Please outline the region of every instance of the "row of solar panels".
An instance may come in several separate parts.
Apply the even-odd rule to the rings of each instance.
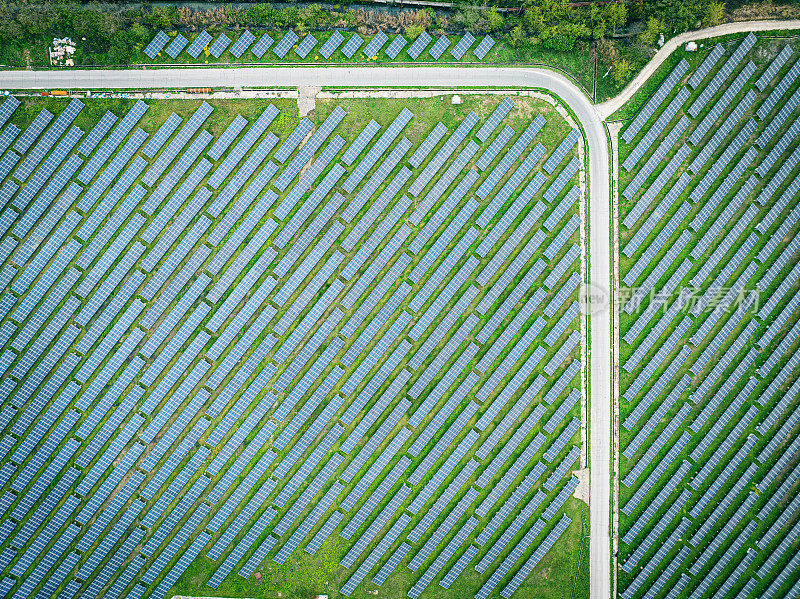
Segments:
[[[170,58],[175,59],[185,49],[190,58],[197,59],[206,48],[210,56],[218,59],[227,49],[238,60],[249,48],[257,59],[261,59],[270,48],[278,58],[283,59],[291,49],[304,60],[319,43],[315,36],[309,33],[301,40],[294,31],[288,31],[273,48],[275,41],[267,32],[257,41],[255,35],[247,29],[234,43],[224,32],[212,43],[212,36],[204,30],[190,43],[181,33],[171,40],[163,31],[159,31],[143,52],[154,61],[163,49]],[[344,35],[337,29],[319,49],[320,55],[328,61],[338,48],[346,58],[352,59],[363,46],[363,55],[368,59],[374,59],[383,48],[388,58],[394,60],[408,43],[404,36],[398,34],[389,44],[389,36],[381,31],[367,43],[358,33],[353,33],[347,41]],[[469,49],[475,44],[476,38],[468,31],[450,50],[450,55],[456,60],[461,60]],[[424,31],[407,49],[408,56],[416,60],[434,39]],[[453,44],[447,35],[443,35],[427,50],[432,59],[437,60]],[[482,61],[496,43],[488,34],[473,50],[474,57]]]

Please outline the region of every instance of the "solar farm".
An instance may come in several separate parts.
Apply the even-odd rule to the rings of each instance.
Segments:
[[[0,385],[3,395],[0,460],[0,595],[5,597],[160,598],[174,594],[259,596],[302,583],[304,593],[365,597],[375,590],[398,597],[535,597],[556,585],[564,596],[584,597],[589,589],[574,590],[587,505],[573,496],[580,481],[574,472],[586,466],[582,367],[586,362],[578,297],[585,261],[581,212],[582,138],[548,101],[523,96],[477,95],[454,107],[448,98],[318,102],[316,112],[300,119],[289,103],[266,104],[250,115],[226,108],[225,101],[122,101],[106,112],[93,108],[96,99],[42,99],[8,96],[0,106],[0,254]],[[239,42],[218,40],[211,47],[222,52]],[[302,580],[315,567],[319,579]]]
[[[143,51],[147,61],[164,63],[207,61],[213,59],[228,62],[265,62],[276,63],[328,61],[351,62],[380,60],[386,62],[430,62],[489,61],[496,42],[489,34],[478,39],[470,33],[432,37],[427,31],[411,40],[400,34],[390,36],[381,31],[369,38],[354,32],[316,32],[300,37],[292,30],[285,32],[262,32],[257,35],[247,29],[234,40],[232,32],[214,37],[204,30],[191,39],[178,32],[172,38],[160,30]]]
[[[623,598],[797,597],[800,593],[800,525],[797,518],[800,438],[797,434],[800,351],[798,229],[800,98],[800,51],[794,39],[750,35],[710,43],[699,53],[677,57],[637,115],[620,130],[620,278],[624,293],[620,314],[620,496],[618,595]]]

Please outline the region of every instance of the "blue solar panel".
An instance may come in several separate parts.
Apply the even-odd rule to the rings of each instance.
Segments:
[[[483,60],[488,52],[493,48],[495,44],[495,40],[490,36],[486,35],[474,50],[473,53],[479,60]]]
[[[438,60],[447,48],[452,44],[446,35],[442,35],[436,42],[429,50],[429,54],[434,60]]]
[[[407,52],[410,57],[415,60],[419,57],[432,40],[431,36],[424,30],[408,49]]]
[[[397,35],[386,49],[385,52],[388,57],[393,60],[397,57],[402,49],[407,45],[407,41],[403,35]]]
[[[344,43],[344,37],[340,31],[336,30],[323,45],[319,52],[324,58],[329,59],[334,52]]]
[[[187,39],[181,34],[178,34],[169,44],[165,50],[168,55],[174,60],[180,53],[189,43]]]
[[[196,59],[202,51],[206,48],[213,38],[207,31],[203,30],[193,42],[189,46],[186,51],[192,58]]]
[[[230,49],[232,55],[237,59],[241,57],[244,53],[255,41],[255,36],[247,29]]]
[[[317,39],[311,34],[309,32],[295,50],[295,53],[302,58],[305,58],[318,43]]]
[[[467,32],[459,41],[454,48],[451,49],[451,54],[456,60],[460,60],[467,51],[472,45],[475,41],[474,37],[471,33]]]
[[[284,58],[289,51],[297,42],[300,39],[294,31],[290,30],[284,36],[281,40],[272,51],[280,58]]]
[[[159,31],[152,41],[148,45],[144,50],[144,52],[150,59],[155,59],[157,54],[161,51],[168,42],[170,38],[163,31]]]
[[[353,57],[358,50],[364,43],[363,38],[356,33],[354,33],[347,42],[342,49],[342,54],[349,59]]]
[[[274,42],[273,38],[269,34],[265,33],[259,40],[251,49],[251,52],[257,57],[255,58],[261,59]]]
[[[383,31],[379,31],[367,45],[363,50],[366,57],[372,59],[376,58],[381,48],[387,43],[389,38]]]

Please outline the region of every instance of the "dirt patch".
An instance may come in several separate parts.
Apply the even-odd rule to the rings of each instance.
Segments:
[[[584,469],[573,471],[574,476],[580,481],[573,494],[574,497],[585,502],[588,506],[589,502],[590,490],[589,491],[590,471],[589,467]]]

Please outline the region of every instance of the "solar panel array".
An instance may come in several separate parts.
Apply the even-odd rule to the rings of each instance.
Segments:
[[[474,37],[471,33],[467,32],[458,42],[451,50],[451,54],[456,60],[460,60],[467,51],[472,45],[475,41]]]
[[[124,115],[105,116],[84,145],[82,131],[68,126],[84,105],[76,100],[57,116],[45,113],[21,147],[22,161],[43,163],[4,192],[23,214],[0,245],[4,260],[17,266],[0,301],[1,383],[8,405],[2,416],[10,434],[0,440],[3,518],[0,559],[12,595],[165,596],[200,555],[215,565],[207,584],[216,589],[232,576],[250,577],[267,558],[282,563],[302,551],[315,555],[333,537],[346,548],[347,595],[368,576],[381,585],[404,562],[419,571],[409,593],[452,583],[479,557],[487,576],[525,578],[557,537],[540,526],[519,545],[498,532],[513,508],[501,498],[503,488],[530,507],[525,519],[513,519],[517,531],[527,527],[527,518],[552,518],[572,492],[579,425],[577,288],[580,248],[576,226],[541,228],[546,205],[536,198],[556,180],[535,168],[549,150],[535,139],[546,124],[541,116],[515,117],[525,132],[513,145],[494,144],[502,169],[483,176],[469,164],[512,115],[513,100],[506,98],[479,129],[482,118],[471,111],[451,135],[441,123],[416,145],[403,136],[416,116],[405,108],[384,128],[372,120],[349,146],[338,133],[347,112],[337,107],[314,133],[309,119],[282,140],[268,130],[279,114],[271,105],[258,118],[232,117],[216,139],[203,128],[216,117],[207,102],[187,116],[167,115],[150,137],[137,125],[149,106],[139,101]],[[510,171],[509,182],[490,200],[498,211],[506,201],[516,207],[494,227],[479,221],[482,203],[469,193],[474,184]],[[39,199],[40,169],[58,160],[64,179],[47,203]],[[480,536],[499,558],[499,542],[514,551],[515,560],[488,564],[472,541]],[[580,221],[574,201],[557,207],[559,218]],[[256,39],[246,33],[231,48],[241,56]],[[566,282],[540,285],[549,264]],[[548,422],[547,433],[526,439],[539,422]],[[535,294],[515,317],[513,307],[529,293]],[[5,130],[10,144],[20,133],[7,124]],[[552,380],[549,401],[536,399]],[[536,207],[514,222],[531,199]],[[422,460],[414,470],[408,452]],[[467,340],[480,332],[482,346]]]
[[[329,38],[320,49],[320,53],[324,58],[329,59],[332,55],[344,42],[344,37],[341,32],[337,30]]]
[[[216,58],[219,58],[222,54],[228,47],[231,43],[230,38],[223,33],[216,39],[209,49],[209,53]]]
[[[670,75],[624,133],[620,158],[641,188],[621,210],[622,278],[627,288],[620,325],[622,341],[620,362],[627,374],[621,386],[623,439],[621,448],[620,595],[625,599],[668,597],[767,597],[788,595],[800,565],[784,559],[797,535],[787,523],[796,506],[781,506],[799,471],[786,467],[800,448],[795,424],[799,385],[789,383],[797,376],[800,358],[792,349],[800,336],[800,304],[793,290],[800,277],[797,261],[798,187],[791,176],[800,155],[790,150],[800,129],[791,117],[800,98],[792,100],[790,92],[800,71],[789,44],[760,41],[752,34],[707,48],[693,72],[688,62],[677,77]],[[668,124],[678,120],[691,146],[671,140]]]
[[[446,35],[442,35],[436,42],[429,50],[429,54],[434,60],[438,60],[444,52],[451,44],[450,40]]]
[[[415,61],[422,53],[432,40],[432,37],[424,30],[411,45],[407,50],[408,55]]]
[[[185,36],[179,33],[172,38],[161,30],[143,51],[152,60],[157,60],[162,50],[174,61],[185,48],[190,58],[197,59],[204,50],[208,50],[207,56],[219,59],[227,49],[235,59],[240,59],[249,48],[257,59],[262,59],[275,40],[267,32],[258,39],[250,30],[246,30],[234,42],[228,34],[223,33],[212,43],[213,37],[204,30],[190,43]],[[396,35],[392,38],[381,30],[367,41],[355,32],[348,38],[340,30],[334,30],[319,49],[319,55],[314,55],[315,61],[320,57],[328,61],[339,48],[346,58],[352,59],[363,46],[363,58],[375,60],[382,49],[390,60],[395,60],[409,42],[403,35]],[[293,31],[288,31],[273,50],[277,58],[284,58],[290,49],[298,43],[295,52],[300,59],[310,59],[310,55],[318,42],[314,34],[307,34],[301,41]],[[449,50],[453,60],[462,61],[476,39],[469,31]],[[409,55],[414,59],[418,58],[432,40],[428,32],[424,32],[408,49]],[[489,36],[485,36],[472,53],[479,60],[483,60],[496,42]],[[437,61],[452,43],[443,35],[429,50],[431,57]]]
[[[363,38],[356,33],[354,33],[347,42],[342,49],[342,54],[348,58],[348,59],[353,57],[361,46],[364,44]]]

